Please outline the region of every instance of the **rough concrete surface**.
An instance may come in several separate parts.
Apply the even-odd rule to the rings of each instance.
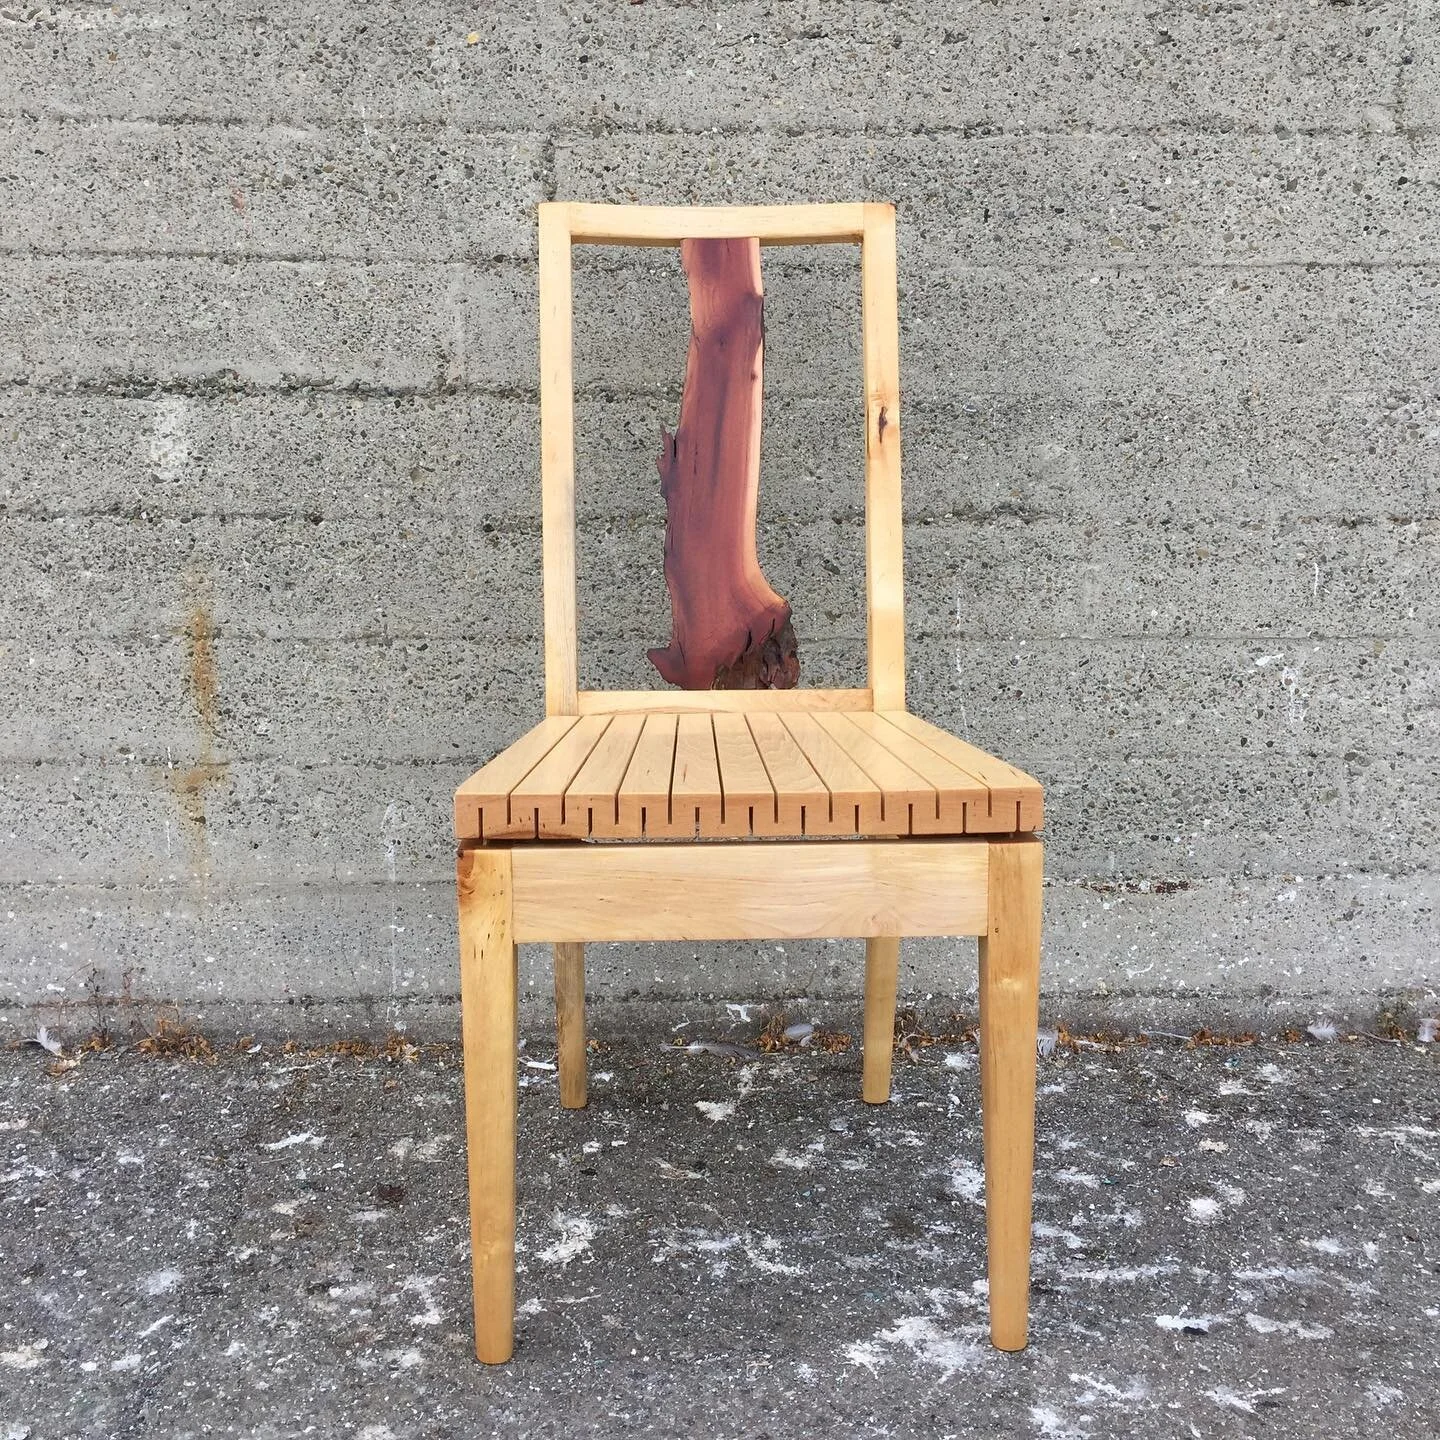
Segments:
[[[302,1001],[295,1024],[343,1009],[434,1019],[455,991],[448,797],[459,780],[539,717],[541,654],[534,204],[546,198],[691,202],[889,198],[899,206],[911,708],[1028,769],[1048,785],[1046,1003],[1134,1022],[1176,1001],[1212,1018],[1430,1012],[1435,1002],[1440,636],[1440,327],[1436,323],[1440,11],[1428,0],[776,3],[771,0],[471,6],[140,0],[120,6],[0,6],[0,1010],[66,1009],[106,994],[230,1015]],[[677,408],[686,342],[684,281],[673,253],[610,251],[576,257],[581,677],[593,687],[653,684],[643,652],[667,634],[655,452]],[[852,255],[809,247],[768,254],[762,563],[794,607],[808,681],[859,684],[864,662],[858,288]],[[854,996],[859,972],[825,946],[654,948],[611,949],[592,974],[598,998]],[[911,992],[963,995],[974,982],[968,946],[908,946]],[[527,989],[547,983],[539,955],[526,959]]]
[[[1440,1398],[1440,1070],[1432,1047],[1368,1039],[1192,1048],[1172,1039],[1059,1051],[1040,1063],[1032,1338],[1024,1355],[1003,1356],[986,1345],[978,1062],[962,1020],[931,1022],[939,1042],[897,1056],[892,1104],[862,1105],[857,1050],[722,1060],[668,1048],[689,1038],[751,1041],[763,1016],[652,1010],[650,1025],[602,1028],[590,1059],[592,1103],[581,1113],[558,1109],[550,1032],[527,1029],[520,1074],[518,1352],[507,1368],[483,1370],[472,1359],[459,1054],[445,1045],[361,1056],[248,1041],[207,1063],[112,1052],[89,1054],[73,1069],[37,1048],[0,1053],[0,1434],[16,1438],[348,1435],[373,1440],[480,1435],[1151,1437],[1433,1435]]]

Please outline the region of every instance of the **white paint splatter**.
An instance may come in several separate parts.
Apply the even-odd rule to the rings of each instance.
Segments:
[[[949,1186],[954,1193],[974,1203],[983,1203],[984,1193],[984,1174],[981,1168],[966,1160],[959,1160],[952,1167],[949,1174]]]
[[[851,1366],[867,1368],[873,1374],[879,1364],[887,1363],[889,1357],[871,1341],[854,1342],[845,1348],[844,1354],[847,1361]]]
[[[1303,1285],[1315,1284],[1321,1277],[1319,1271],[1313,1267],[1268,1266],[1268,1267],[1242,1269],[1232,1272],[1235,1279],[1242,1282],[1263,1282],[1277,1280]]]
[[[736,1107],[734,1102],[696,1101],[696,1106],[713,1124],[733,1116]]]
[[[1190,1198],[1187,1207],[1187,1217],[1193,1224],[1212,1224],[1220,1217],[1222,1210],[1221,1202],[1213,1197],[1202,1196]]]
[[[815,1163],[816,1156],[812,1153],[798,1155],[791,1153],[788,1149],[781,1147],[776,1150],[770,1158],[769,1163],[778,1167],[788,1168],[796,1170],[805,1170],[811,1168]]]
[[[1227,1323],[1230,1317],[1216,1314],[1190,1315],[1158,1315],[1154,1317],[1157,1327],[1171,1332],[1181,1332],[1198,1330],[1207,1334],[1214,1325]]]
[[[307,1144],[313,1147],[318,1147],[324,1143],[326,1137],[308,1132],[299,1132],[288,1135],[277,1141],[264,1144],[259,1148],[270,1152],[280,1151]]]
[[[174,1269],[162,1269],[151,1273],[141,1282],[145,1295],[153,1297],[162,1295],[174,1290],[184,1278],[182,1272]]]
[[[783,1250],[781,1242],[773,1236],[761,1236],[757,1242],[746,1241],[744,1247],[746,1257],[754,1267],[764,1273],[798,1277],[804,1273],[801,1267],[780,1262],[768,1257]]]
[[[582,1214],[568,1214],[557,1211],[550,1222],[559,1233],[561,1238],[553,1244],[538,1252],[537,1258],[546,1263],[567,1266],[572,1261],[589,1252],[597,1231],[595,1223],[589,1216]]]
[[[112,1361],[109,1368],[113,1372],[123,1373],[138,1369],[142,1363],[142,1355],[132,1352]]]
[[[1031,1231],[1036,1239],[1054,1239],[1062,1241],[1067,1249],[1074,1250],[1084,1249],[1086,1243],[1083,1238],[1074,1233],[1044,1222],[1036,1222]]]
[[[1097,1176],[1069,1168],[1055,1172],[1055,1179],[1060,1183],[1073,1186],[1095,1190],[1100,1188],[1101,1182]]]
[[[1133,1404],[1146,1400],[1149,1395],[1148,1387],[1141,1378],[1133,1378],[1124,1389],[1113,1383],[1088,1374],[1071,1373],[1069,1377],[1072,1383],[1085,1385],[1088,1392],[1079,1397],[1079,1404],[1091,1404],[1100,1397],[1128,1404]]]
[[[1180,1266],[1174,1262],[1126,1267],[1102,1267],[1090,1269],[1067,1267],[1062,1273],[1065,1279],[1085,1280],[1097,1283],[1128,1283],[1178,1273]]]
[[[1087,1429],[1080,1429],[1077,1424],[1066,1419],[1051,1407],[1043,1405],[1030,1406],[1029,1415],[1037,1433],[1045,1440],[1087,1440],[1093,1432]]]
[[[1219,1117],[1215,1114],[1195,1109],[1185,1112],[1184,1118],[1187,1125],[1191,1128],[1199,1128],[1214,1123]]]
[[[434,1286],[437,1277],[429,1276],[411,1275],[404,1280],[401,1287],[402,1292],[418,1294],[425,1308],[422,1312],[410,1317],[409,1323],[414,1326],[438,1326],[444,1317],[434,1297]]]
[[[1226,1386],[1220,1386],[1203,1393],[1221,1407],[1233,1409],[1248,1414],[1255,1414],[1255,1402],[1264,1397],[1284,1394],[1286,1387],[1252,1390],[1242,1394]]]
[[[676,1166],[662,1157],[654,1157],[654,1163],[663,1178],[670,1180],[704,1180],[702,1173],[696,1170]]]
[[[0,1365],[17,1370],[31,1370],[39,1367],[46,1358],[43,1353],[48,1347],[48,1341],[43,1339],[25,1344],[13,1350],[0,1351]]]
[[[1247,1313],[1244,1318],[1249,1328],[1260,1334],[1289,1333],[1303,1339],[1320,1340],[1333,1338],[1334,1331],[1323,1325],[1307,1325],[1297,1320],[1282,1321],[1252,1313]]]
[[[986,1351],[975,1341],[942,1329],[932,1316],[910,1316],[899,1319],[891,1328],[877,1332],[876,1339],[887,1344],[907,1346],[918,1362],[940,1369],[944,1380],[961,1370],[975,1368],[987,1358]]]

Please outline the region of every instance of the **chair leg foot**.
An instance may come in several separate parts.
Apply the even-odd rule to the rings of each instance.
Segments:
[[[1028,837],[989,845],[989,932],[980,938],[980,1035],[991,1341],[996,1348],[1013,1352],[1027,1344],[1036,1073],[1036,1046],[1043,853],[1041,843]]]
[[[558,1048],[557,1063],[561,1106],[568,1109],[584,1108],[588,1099],[585,1020],[584,945],[579,943],[560,943],[553,946],[554,958]]]
[[[478,1360],[495,1365],[510,1360],[514,1342],[514,1272],[517,1069],[517,966],[513,931],[510,851],[504,849],[462,850],[457,863],[464,1069],[476,1349]]]
[[[890,1100],[899,950],[899,938],[879,937],[866,940],[866,957],[862,1067],[862,1095],[865,1102],[875,1104],[884,1103]]]

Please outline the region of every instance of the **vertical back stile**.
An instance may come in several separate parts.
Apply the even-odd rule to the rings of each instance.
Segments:
[[[904,710],[905,704],[903,573],[903,523],[900,482],[900,418],[898,362],[898,310],[895,212],[889,204],[866,204],[861,260],[862,286],[863,366],[866,397],[866,571],[868,672],[875,710]]]
[[[572,350],[573,313],[569,206],[550,202],[539,206],[539,336],[545,674],[546,715],[578,714],[578,667],[576,603],[574,414]]]

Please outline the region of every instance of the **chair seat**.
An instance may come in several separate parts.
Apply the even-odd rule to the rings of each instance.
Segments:
[[[1042,786],[1029,775],[908,712],[841,711],[653,711],[547,718],[466,780],[455,793],[455,832],[461,841],[508,839],[601,839],[1002,834],[1041,828]]]

